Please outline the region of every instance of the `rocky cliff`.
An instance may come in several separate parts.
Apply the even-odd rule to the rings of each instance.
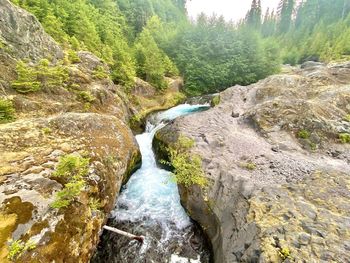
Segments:
[[[141,111],[169,106],[177,102],[178,92],[172,89],[166,91],[168,98],[154,102],[147,100],[148,104],[142,101],[147,95],[142,88],[148,83],[137,83],[130,96],[125,94],[124,88],[114,84],[109,77],[109,67],[98,58],[89,52],[83,51],[70,53],[61,48],[50,36],[46,34],[35,17],[5,0],[0,0],[0,170],[0,262],[88,262],[97,244],[100,230],[113,206],[121,186],[140,161],[139,149],[128,124],[133,115],[139,115]],[[154,88],[148,88],[154,93]],[[139,100],[138,104],[132,100]]]
[[[350,206],[350,126],[350,63],[327,65],[307,63],[300,69],[293,69],[283,75],[275,75],[247,87],[237,86],[228,89],[220,94],[220,104],[208,111],[180,118],[156,134],[157,144],[172,145],[181,134],[195,140],[195,146],[191,151],[201,156],[203,169],[210,185],[202,190],[196,185],[186,188],[180,185],[180,191],[182,202],[192,218],[198,221],[208,235],[212,243],[216,262],[349,262],[348,252],[350,244],[349,226]]]

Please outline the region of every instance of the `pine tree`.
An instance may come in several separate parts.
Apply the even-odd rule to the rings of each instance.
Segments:
[[[253,0],[251,6],[251,7],[246,16],[246,23],[247,25],[256,29],[259,29],[261,25],[261,0]]]
[[[292,22],[292,15],[294,10],[295,0],[281,0],[280,4],[279,5],[279,26],[278,24],[279,33],[286,33],[290,29]]]

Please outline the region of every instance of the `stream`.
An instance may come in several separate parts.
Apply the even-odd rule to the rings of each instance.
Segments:
[[[93,263],[152,263],[210,263],[210,250],[202,231],[195,222],[190,219],[181,205],[177,185],[172,179],[171,172],[158,167],[152,147],[152,143],[155,133],[170,121],[178,117],[209,109],[209,105],[197,105],[183,104],[168,110],[151,115],[147,123],[145,133],[136,136],[142,156],[142,166],[130,178],[128,182],[122,189],[114,209],[111,213],[107,225],[138,235],[146,236],[143,244],[108,231],[104,230],[96,253],[91,261]]]

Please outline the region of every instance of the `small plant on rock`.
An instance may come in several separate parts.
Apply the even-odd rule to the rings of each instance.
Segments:
[[[311,134],[310,133],[309,131],[305,130],[300,130],[297,135],[299,137],[297,138],[305,139],[309,139]]]
[[[246,163],[241,163],[241,167],[242,167],[248,170],[252,171],[256,169],[257,167],[257,166],[254,162],[250,161]]]
[[[14,120],[15,118],[14,113],[15,115],[15,110],[11,101],[6,99],[0,99],[0,124],[10,122]]]
[[[109,77],[109,76],[107,72],[103,66],[98,66],[94,69],[93,74],[94,78],[99,79],[105,79]]]
[[[89,159],[81,157],[81,156],[71,154],[69,155],[63,156],[59,161],[58,165],[55,172],[53,174],[54,176],[59,177],[73,178],[74,177],[82,178],[88,174],[89,163]]]
[[[22,93],[26,93],[35,92],[41,89],[40,83],[37,79],[37,77],[36,70],[28,65],[22,61],[19,61],[16,66],[17,76],[18,74],[17,80],[11,83],[12,88],[14,88],[17,92]]]
[[[30,240],[26,242],[24,242],[20,240],[18,240],[10,242],[8,258],[10,260],[15,260],[19,257],[25,252],[33,249],[37,246],[36,245],[33,241]]]
[[[68,55],[68,59],[71,63],[75,64],[73,63],[79,63],[81,61],[76,51],[72,50],[68,50],[67,55]]]
[[[101,207],[101,203],[99,199],[95,198],[90,198],[89,201],[89,206],[91,210],[96,212],[97,210],[98,212]]]
[[[91,103],[95,101],[95,97],[92,95],[90,91],[80,91],[77,93],[79,98],[86,103]]]
[[[63,189],[56,194],[55,201],[51,205],[52,208],[64,208],[70,205],[75,198],[81,193],[85,186],[85,182],[84,177],[88,175],[89,163],[89,159],[85,158],[75,155],[66,155],[61,158],[55,172],[52,174],[57,177],[64,177],[68,179],[68,183],[66,183]]]
[[[344,118],[345,121],[350,122],[350,114],[347,114]]]
[[[279,254],[282,259],[282,260],[291,259],[291,253],[289,249],[290,248],[282,248],[279,250]]]
[[[346,143],[350,143],[350,134],[348,133],[341,133],[340,135],[339,133],[339,138],[341,142],[341,143],[346,144]]]
[[[48,135],[52,133],[52,129],[48,127],[44,127],[43,129],[42,127],[42,132],[44,135]]]
[[[199,155],[191,154],[190,155],[189,151],[194,145],[194,141],[184,136],[180,136],[177,142],[173,145],[167,149],[169,156],[170,162],[163,161],[163,163],[170,165],[174,167],[173,175],[176,182],[183,185],[187,187],[194,185],[198,185],[201,187],[207,186],[208,182],[204,175],[202,168],[202,161]]]
[[[58,208],[56,209],[68,207],[75,198],[81,193],[85,186],[85,181],[81,179],[79,180],[73,180],[65,185],[65,186],[61,191],[57,192],[55,200],[51,205],[52,208]]]
[[[212,106],[216,106],[220,104],[220,95],[216,95],[218,96],[214,96],[212,100]]]

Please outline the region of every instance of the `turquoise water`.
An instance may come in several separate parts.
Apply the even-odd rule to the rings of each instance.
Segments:
[[[111,218],[108,223],[129,232],[145,236],[145,242],[141,245],[136,241],[131,241],[111,233],[104,234],[97,256],[93,262],[154,262],[158,263],[165,262],[208,262],[208,253],[201,239],[196,232],[200,232],[190,219],[181,205],[177,185],[173,180],[169,171],[157,167],[155,156],[152,149],[152,143],[155,133],[170,121],[176,118],[208,109],[210,105],[195,105],[183,104],[153,115],[147,124],[145,133],[136,136],[142,156],[142,166],[130,178],[128,182],[123,188],[118,198],[115,209],[111,212]],[[196,244],[199,248],[193,250],[191,242]]]

